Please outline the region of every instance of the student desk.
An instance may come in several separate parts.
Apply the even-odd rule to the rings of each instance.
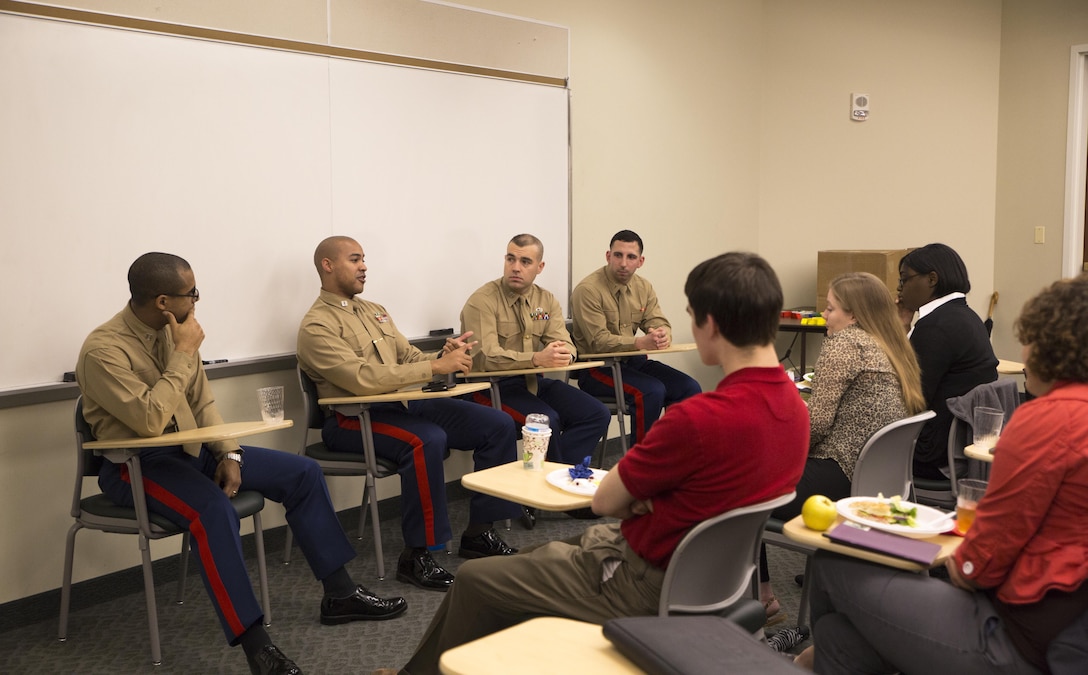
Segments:
[[[600,625],[556,617],[538,617],[446,651],[440,658],[440,670],[446,675],[507,675],[511,673],[522,675],[551,675],[557,673],[568,675],[642,675],[643,671],[618,652],[604,636]]]
[[[545,461],[543,471],[531,471],[524,468],[521,460],[513,462],[464,475],[461,480],[463,486],[474,491],[502,498],[520,504],[548,511],[565,511],[589,507],[592,501],[592,496],[581,495],[565,491],[548,483],[544,477],[556,470],[570,468],[567,464]]]
[[[502,410],[500,394],[498,384],[500,380],[508,377],[555,373],[566,373],[605,365],[603,361],[590,361],[586,362],[575,362],[565,366],[541,367],[495,371],[471,371],[467,373],[457,373],[467,381],[480,380],[490,382],[492,405],[496,410]]]

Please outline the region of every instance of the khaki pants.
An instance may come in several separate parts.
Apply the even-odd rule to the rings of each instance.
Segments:
[[[652,566],[632,551],[620,533],[618,524],[593,525],[579,537],[545,544],[508,557],[495,557],[469,561],[460,567],[457,578],[429,626],[415,654],[403,670],[414,675],[439,674],[438,661],[443,651],[538,616],[557,616],[600,624],[617,616],[656,615],[664,572]],[[620,560],[608,581],[602,581],[604,567],[607,560]]]

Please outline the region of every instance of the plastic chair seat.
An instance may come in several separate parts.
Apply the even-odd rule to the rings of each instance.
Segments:
[[[67,533],[58,630],[58,639],[67,640],[67,627],[70,605],[76,534],[82,529],[139,536],[152,663],[158,665],[162,662],[152,567],[148,541],[180,535],[182,539],[180,567],[176,602],[181,603],[184,595],[190,549],[190,535],[187,529],[179,527],[163,516],[148,510],[146,523],[142,524],[136,508],[116,504],[101,492],[86,497],[82,495],[84,477],[97,476],[104,459],[83,448],[83,443],[95,439],[82,413],[82,396],[76,401],[75,418],[77,469],[71,513],[75,521]],[[263,495],[255,491],[241,491],[230,501],[240,519],[252,517],[256,545],[262,606],[266,625],[271,624],[271,617],[261,518],[265,502]],[[133,499],[146,501],[141,484],[135,480],[132,485]],[[139,458],[137,454],[128,461],[138,476]]]

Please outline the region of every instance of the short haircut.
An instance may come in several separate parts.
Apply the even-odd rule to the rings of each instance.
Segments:
[[[1088,272],[1077,277],[1056,282],[1026,303],[1013,327],[1020,342],[1032,346],[1026,365],[1028,370],[1044,381],[1059,381],[1088,382],[1088,283]]]
[[[921,274],[936,272],[938,278],[933,297],[942,297],[954,292],[968,293],[971,287],[966,266],[956,251],[944,244],[932,243],[909,252],[900,260],[900,271],[905,266]]]
[[[534,244],[538,249],[540,255],[539,259],[543,261],[544,248],[543,244],[536,236],[529,234],[520,234],[513,237],[510,242],[519,247],[527,247]]]
[[[689,274],[684,288],[696,325],[703,326],[708,316],[713,317],[722,336],[736,347],[762,346],[772,343],[776,336],[783,304],[783,293],[777,276],[769,264],[757,254],[743,252],[729,252],[700,263]]]
[[[612,245],[617,241],[629,243],[637,243],[640,256],[642,255],[644,247],[641,237],[636,233],[630,230],[625,229],[618,232],[610,239],[609,248],[611,250]]]
[[[131,300],[132,304],[139,306],[144,305],[163,294],[170,294],[188,290],[182,288],[181,272],[191,269],[189,263],[181,257],[172,254],[156,252],[150,252],[142,255],[133,262],[128,271],[128,280]]]
[[[326,238],[320,242],[315,250],[313,262],[318,273],[319,277],[323,277],[322,261],[327,258],[334,259],[338,257],[342,248],[348,245],[359,245],[356,241],[350,237],[338,235],[334,235]]]

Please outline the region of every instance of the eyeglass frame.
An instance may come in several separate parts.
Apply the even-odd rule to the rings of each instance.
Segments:
[[[925,276],[925,273],[914,273],[916,274],[909,275],[905,277],[901,275],[898,279],[898,288],[902,288],[906,282],[914,278],[921,276]]]
[[[190,292],[181,294],[164,293],[158,294],[169,297],[184,298],[189,298],[196,302],[200,300],[200,294],[198,288],[194,287]]]

